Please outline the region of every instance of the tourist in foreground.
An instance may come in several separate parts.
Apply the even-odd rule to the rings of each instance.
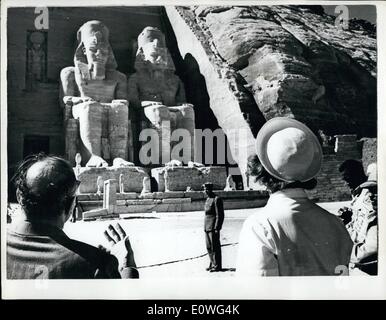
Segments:
[[[237,276],[307,276],[338,275],[348,268],[352,246],[352,242],[348,233],[344,226],[338,218],[320,207],[308,198],[305,189],[313,189],[316,185],[315,177],[321,168],[322,156],[321,147],[316,137],[307,126],[297,121],[287,118],[274,118],[266,123],[260,130],[256,139],[256,149],[257,155],[249,159],[249,167],[250,175],[255,177],[256,181],[265,186],[270,193],[270,197],[265,207],[246,219],[240,234],[236,270]]]
[[[138,278],[133,252],[128,238],[119,224],[114,227],[110,224],[105,234],[111,248],[102,250],[82,242],[70,239],[62,230],[64,225],[71,215],[75,205],[75,194],[79,183],[76,179],[72,168],[68,162],[58,157],[39,155],[28,157],[20,166],[15,176],[17,199],[21,207],[21,213],[12,221],[7,234],[7,279],[76,279],[99,278]]]

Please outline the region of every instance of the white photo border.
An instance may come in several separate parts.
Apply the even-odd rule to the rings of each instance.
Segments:
[[[60,0],[6,0],[1,2],[1,191],[1,267],[2,299],[130,299],[134,300],[153,299],[386,299],[386,149],[386,126],[384,125],[386,118],[385,101],[386,87],[386,2],[380,1],[254,1],[247,0],[229,1],[213,0],[209,1],[155,0],[126,1],[108,0],[94,0],[90,1],[68,0],[64,2]],[[43,281],[29,280],[6,280],[6,247],[7,177],[7,59],[7,7],[34,7],[55,6],[59,7],[110,6],[138,6],[149,5],[153,6],[210,4],[217,5],[241,4],[245,5],[305,5],[375,5],[377,9],[377,38],[378,120],[378,145],[379,243],[379,255],[378,276],[362,277],[277,277],[249,279],[227,278],[162,279],[92,280],[47,280]]]

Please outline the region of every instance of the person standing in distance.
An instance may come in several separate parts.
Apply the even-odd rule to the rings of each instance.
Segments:
[[[221,253],[220,232],[224,219],[224,215],[223,200],[213,192],[213,183],[206,183],[202,186],[207,197],[204,208],[205,212],[205,220],[204,227],[206,238],[206,245],[208,253],[210,260],[210,265],[206,270],[210,272],[216,272],[222,270],[222,257]]]

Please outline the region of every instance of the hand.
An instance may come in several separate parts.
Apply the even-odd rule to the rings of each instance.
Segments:
[[[351,221],[352,215],[353,214],[351,210],[352,209],[346,208],[348,207],[344,207],[338,210],[338,215],[339,217],[342,221],[344,225],[346,225]]]
[[[104,232],[104,234],[109,243],[111,247],[108,251],[117,258],[119,270],[129,267],[130,268],[136,268],[136,262],[135,264],[134,254],[128,237],[123,229],[118,222],[115,227],[115,228],[110,224]]]
[[[343,207],[338,210],[338,214],[341,216],[348,213],[348,212],[352,212],[351,211],[348,207]]]

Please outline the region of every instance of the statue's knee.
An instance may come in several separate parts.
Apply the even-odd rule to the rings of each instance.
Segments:
[[[193,105],[187,104],[185,105],[183,105],[180,110],[184,118],[191,119],[189,120],[194,120],[194,116],[195,117]]]
[[[63,80],[68,80],[74,78],[73,73],[74,75],[74,69],[76,69],[72,66],[70,66],[62,69],[60,73],[60,78],[63,82]]]
[[[155,114],[158,119],[158,120],[163,121],[169,121],[171,117],[170,111],[169,111],[167,106],[160,106],[156,108],[155,109]]]
[[[177,106],[169,107],[170,111],[176,113],[178,119],[185,119],[194,120],[195,116],[194,112],[194,108],[192,104],[184,104],[180,106]]]
[[[162,122],[169,121],[171,120],[171,116],[170,111],[169,111],[167,106],[161,105],[156,105],[158,106],[153,106],[145,107],[145,114],[148,119],[154,124],[157,125],[161,125]]]
[[[75,119],[93,116],[100,116],[102,113],[103,107],[100,103],[93,101],[87,101],[73,106],[73,115]]]

